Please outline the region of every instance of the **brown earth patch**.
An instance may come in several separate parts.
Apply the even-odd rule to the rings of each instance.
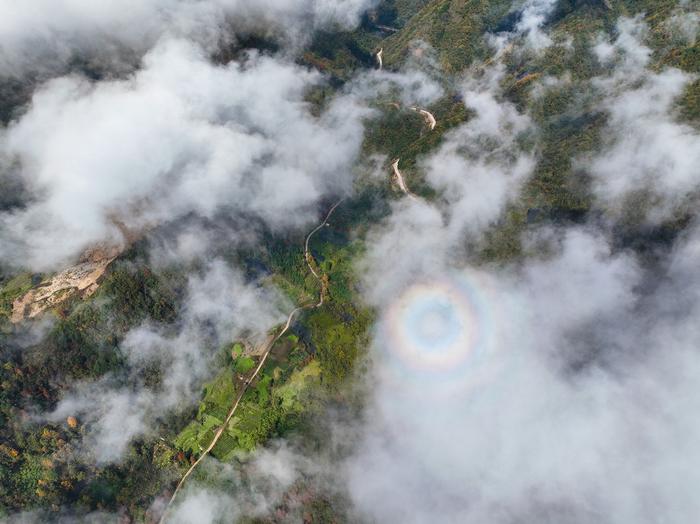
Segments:
[[[48,309],[53,308],[75,296],[86,298],[94,294],[103,278],[109,265],[121,252],[121,247],[102,247],[88,250],[77,265],[70,267],[43,281],[37,286],[13,302],[13,308],[10,320],[15,324],[26,319],[34,318]]]

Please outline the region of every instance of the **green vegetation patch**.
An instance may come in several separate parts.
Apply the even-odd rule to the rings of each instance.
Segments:
[[[311,391],[319,385],[319,364],[309,360],[309,354],[303,348],[296,336],[290,335],[277,342],[256,380],[250,386],[241,400],[240,404],[221,437],[212,451],[212,455],[220,460],[227,461],[251,451],[259,444],[274,434],[282,434],[293,428],[297,417],[310,407]],[[176,437],[173,442],[175,448],[191,456],[197,456],[210,444],[215,432],[223,423],[243,384],[235,375],[247,375],[255,366],[255,360],[250,357],[239,357],[233,366],[228,366],[204,387],[204,395],[195,418]],[[248,371],[238,371],[244,368]]]
[[[412,41],[423,40],[436,49],[441,64],[446,72],[451,73],[458,72],[464,69],[475,59],[485,59],[489,53],[483,37],[484,31],[490,28],[497,28],[499,24],[507,15],[512,4],[511,0],[435,0],[430,2],[411,18],[402,30],[386,39],[382,44],[384,48],[384,60],[388,67],[396,66],[406,58]]]
[[[682,96],[679,101],[680,115],[682,120],[696,125],[700,125],[700,80],[696,80],[687,86]]]
[[[310,316],[306,324],[310,330],[313,343],[322,373],[322,380],[329,387],[335,388],[351,375],[358,357],[368,344],[368,329],[371,324],[372,316],[368,310],[351,307],[339,307],[332,303],[327,308],[313,312]]]
[[[9,317],[12,311],[12,305],[15,300],[23,295],[32,288],[37,279],[33,278],[31,273],[22,273],[2,284],[0,288],[0,316]]]
[[[282,409],[300,411],[304,410],[304,402],[305,396],[311,388],[320,383],[321,368],[319,362],[314,360],[302,369],[294,371],[288,381],[275,390],[275,396],[280,399]]]
[[[243,356],[236,359],[235,366],[235,371],[241,374],[245,374],[252,370],[255,366],[255,362],[253,358],[248,356]]]

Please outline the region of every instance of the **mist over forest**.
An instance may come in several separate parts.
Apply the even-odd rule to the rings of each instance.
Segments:
[[[700,517],[700,410],[700,200],[700,2],[696,0],[257,0],[0,0],[0,521],[11,523],[303,523],[696,524]]]

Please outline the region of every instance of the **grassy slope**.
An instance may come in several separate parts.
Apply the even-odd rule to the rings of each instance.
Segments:
[[[367,346],[367,333],[372,321],[372,312],[362,305],[358,297],[354,261],[361,253],[362,240],[353,234],[370,223],[371,216],[385,216],[386,210],[371,197],[377,193],[365,190],[340,205],[330,219],[329,226],[320,230],[311,240],[310,249],[318,266],[329,281],[328,293],[324,307],[303,312],[291,329],[293,334],[286,336],[276,344],[254,385],[245,395],[238,411],[212,453],[215,458],[233,461],[273,435],[282,435],[295,430],[303,417],[312,414],[329,394],[337,396],[340,385],[353,371],[355,363]],[[249,358],[237,356],[235,360],[225,357],[221,372],[205,389],[198,413],[173,441],[174,447],[185,454],[180,463],[184,469],[188,458],[196,455],[210,442],[215,430],[223,421],[242,384],[240,376],[251,369],[252,363],[242,367],[240,363]],[[271,280],[281,288],[295,305],[316,303],[320,287],[304,261],[303,247],[304,235],[286,239],[267,237],[264,244],[242,255],[243,259],[253,258],[271,271]]]
[[[302,401],[312,394],[311,390],[319,384],[320,367],[294,335],[288,335],[277,344],[258,377],[244,397],[236,414],[229,423],[226,431],[212,451],[212,455],[221,460],[230,460],[241,456],[274,434],[293,429],[295,418],[310,406]],[[250,357],[240,356],[226,365],[213,380],[204,387],[204,396],[194,420],[189,423],[174,440],[174,445],[177,450],[185,452],[186,457],[194,457],[210,443],[216,430],[224,421],[232,403],[244,385],[241,376],[247,376],[251,369],[250,365],[240,366],[241,362],[254,362]]]
[[[476,59],[485,59],[488,55],[488,51],[484,44],[482,37],[485,30],[495,27],[506,16],[511,5],[511,0],[434,0],[429,2],[408,21],[403,29],[383,42],[385,62],[388,68],[397,66],[406,58],[411,42],[415,40],[424,40],[437,50],[439,61],[446,73],[459,72]]]

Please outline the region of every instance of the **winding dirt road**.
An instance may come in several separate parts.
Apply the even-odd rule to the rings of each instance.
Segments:
[[[411,198],[415,200],[417,198],[408,188],[405,182],[403,175],[398,167],[399,162],[400,158],[396,158],[392,164],[393,173],[397,180],[398,185],[402,192]]]
[[[202,461],[213,449],[228,426],[250,385],[260,372],[274,345],[289,329],[297,313],[306,309],[314,309],[320,307],[324,304],[325,295],[327,291],[325,282],[313,267],[313,258],[309,250],[309,243],[312,236],[326,225],[331,215],[344,199],[343,198],[330,208],[323,221],[306,236],[304,247],[305,260],[311,272],[321,284],[319,295],[319,300],[316,304],[300,306],[291,311],[284,326],[277,335],[270,339],[263,352],[260,361],[254,371],[244,383],[243,387],[237,396],[224,421],[215,434],[213,439],[207,448],[203,450],[199,458],[193,463],[180,480],[161,517],[160,524],[165,524],[168,512],[176,497],[188,478]]]
[[[416,107],[411,107],[410,109],[422,115],[424,119],[430,130],[434,130],[437,124],[437,122],[433,114],[426,110]]]
[[[309,245],[311,237],[326,225],[331,215],[344,199],[342,199],[332,206],[321,223],[308,233],[305,239],[304,246],[304,258],[309,269],[320,284],[319,299],[316,304],[300,306],[291,311],[284,326],[277,335],[269,339],[261,354],[260,360],[254,371],[245,381],[243,387],[237,396],[225,419],[216,432],[211,442],[181,478],[160,519],[160,524],[164,524],[168,515],[169,510],[185,482],[197,467],[215,446],[228,426],[250,385],[255,379],[263,367],[275,343],[289,330],[298,312],[307,309],[314,309],[323,306],[327,289],[327,284],[323,277],[314,267],[315,262],[309,250]],[[407,186],[403,175],[398,167],[400,158],[396,158],[392,164],[393,173],[402,192],[412,199],[417,200],[417,196],[412,193]],[[411,106],[411,110],[418,112],[423,116],[430,130],[434,129],[437,123],[435,118],[429,111]],[[382,62],[383,47],[375,55],[380,71],[384,63]]]
[[[304,254],[307,265],[312,273],[321,284],[323,287],[324,283],[320,275],[317,273],[312,264],[313,258],[309,250],[309,242],[311,237],[319,230],[323,227],[328,225],[327,222],[330,216],[340,204],[345,199],[342,199],[332,206],[323,222],[322,222],[314,229],[308,234],[305,240],[304,249]],[[317,306],[322,305],[322,300]]]
[[[375,24],[375,27],[381,30],[388,32],[395,33],[399,31],[397,28],[392,27],[384,25],[379,24]]]
[[[412,199],[417,200],[418,197],[410,191],[405,181],[405,179],[398,167],[400,159],[396,158],[391,165],[393,172],[393,174],[401,191]],[[422,115],[426,123],[431,131],[435,129],[437,122],[433,114],[427,110],[419,108],[415,106],[411,106],[410,109]],[[401,108],[397,103],[391,103],[398,108]]]

